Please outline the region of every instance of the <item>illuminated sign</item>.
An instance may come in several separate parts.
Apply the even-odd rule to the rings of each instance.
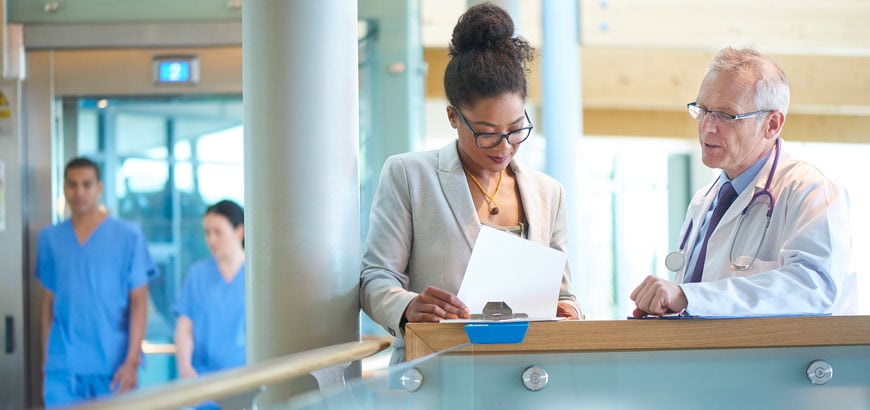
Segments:
[[[157,56],[153,58],[152,73],[153,82],[158,85],[172,85],[176,84],[185,85],[192,85],[197,83],[199,79],[199,66],[197,57],[189,56]]]

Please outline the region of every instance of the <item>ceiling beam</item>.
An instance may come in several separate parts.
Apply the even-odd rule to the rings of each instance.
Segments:
[[[188,22],[184,23],[144,23],[140,24],[122,23],[96,24],[24,24],[24,46],[28,51],[46,49],[80,49],[154,47],[168,48],[175,47],[204,47],[241,46],[242,36],[242,27],[240,22]]]
[[[585,108],[583,112],[584,128],[584,135],[624,137],[652,137],[696,139],[698,135],[695,121],[690,118],[686,112],[651,110],[609,109]],[[794,113],[788,115],[782,134],[784,139],[794,141],[832,142],[843,143],[870,143],[870,116],[834,115],[811,115]]]
[[[581,52],[582,66],[582,100],[585,107],[627,109],[683,110],[685,104],[695,99],[699,85],[715,52],[698,50],[583,47]],[[870,63],[870,56],[794,55],[773,55],[789,77],[792,93],[790,112],[809,114],[870,115]],[[443,73],[448,61],[446,49],[426,48],[424,57],[428,65],[427,82],[427,96],[431,98],[444,98]],[[540,68],[537,61],[532,70],[529,86],[530,99],[537,102],[540,98]]]
[[[696,133],[694,124],[685,113],[685,105],[696,97],[699,84],[715,51],[682,49],[651,49],[608,47],[583,47],[581,52],[584,119],[585,134],[592,135],[680,137],[692,138]],[[870,74],[870,57],[822,55],[773,55],[790,77],[792,97],[785,135],[789,139],[817,141],[870,142]],[[426,48],[424,55],[428,66],[426,98],[445,99],[442,78],[448,60],[446,48]],[[540,67],[534,66],[530,77],[529,98],[535,104],[540,104]]]
[[[80,24],[119,23],[164,23],[175,22],[180,23],[203,22],[241,22],[241,0],[200,0],[190,1],[168,0],[91,0],[57,1],[5,0],[10,22],[29,24]]]
[[[42,69],[31,63],[38,56],[47,55],[53,74],[53,92],[57,97],[78,96],[166,95],[209,94],[240,94],[242,90],[242,47],[206,47],[208,48],[173,49],[169,48],[77,50],[45,50],[31,51],[27,52],[28,70]],[[198,83],[190,85],[160,85],[153,82],[152,62],[155,57],[164,55],[188,55],[198,57],[200,65],[200,79]]]

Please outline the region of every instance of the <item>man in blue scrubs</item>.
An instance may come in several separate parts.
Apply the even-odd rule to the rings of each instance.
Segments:
[[[103,396],[134,389],[137,385],[142,342],[146,327],[147,301],[147,282],[157,275],[157,270],[148,252],[146,241],[139,228],[129,223],[109,216],[99,202],[103,189],[98,166],[88,159],[78,158],[68,162],[64,172],[64,193],[72,217],[56,225],[45,228],[39,235],[37,255],[36,276],[45,288],[42,313],[42,330],[45,359],[43,392],[46,407],[64,406]]]

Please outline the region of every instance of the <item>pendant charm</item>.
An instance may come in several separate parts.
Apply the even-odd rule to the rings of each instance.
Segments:
[[[502,177],[504,173],[504,170],[500,171],[494,192],[490,195],[483,186],[477,179],[474,175],[468,172],[468,170],[463,167],[466,174],[476,186],[477,186],[484,197],[487,204],[489,208],[489,213],[492,215],[498,215],[500,211],[497,205],[495,205],[495,198],[497,197],[502,181]]]

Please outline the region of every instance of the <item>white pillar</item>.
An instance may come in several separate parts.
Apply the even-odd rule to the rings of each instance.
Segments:
[[[572,269],[572,284],[579,302],[583,304],[583,284],[588,282],[581,276],[585,273],[579,258],[579,249],[582,227],[577,222],[581,219],[578,211],[580,186],[576,182],[577,165],[575,143],[582,136],[583,122],[580,54],[578,0],[549,0],[543,2],[542,24],[543,30],[542,62],[543,112],[543,129],[546,139],[546,172],[561,182],[566,190],[566,200],[568,205],[569,225],[568,254]]]
[[[245,125],[245,187],[247,267],[247,358],[249,364],[278,356],[358,339],[359,227],[358,146],[357,1],[259,0],[243,3],[243,94]],[[257,401],[261,407],[273,407],[288,397],[317,387],[313,377],[296,379],[281,386],[273,386]]]

